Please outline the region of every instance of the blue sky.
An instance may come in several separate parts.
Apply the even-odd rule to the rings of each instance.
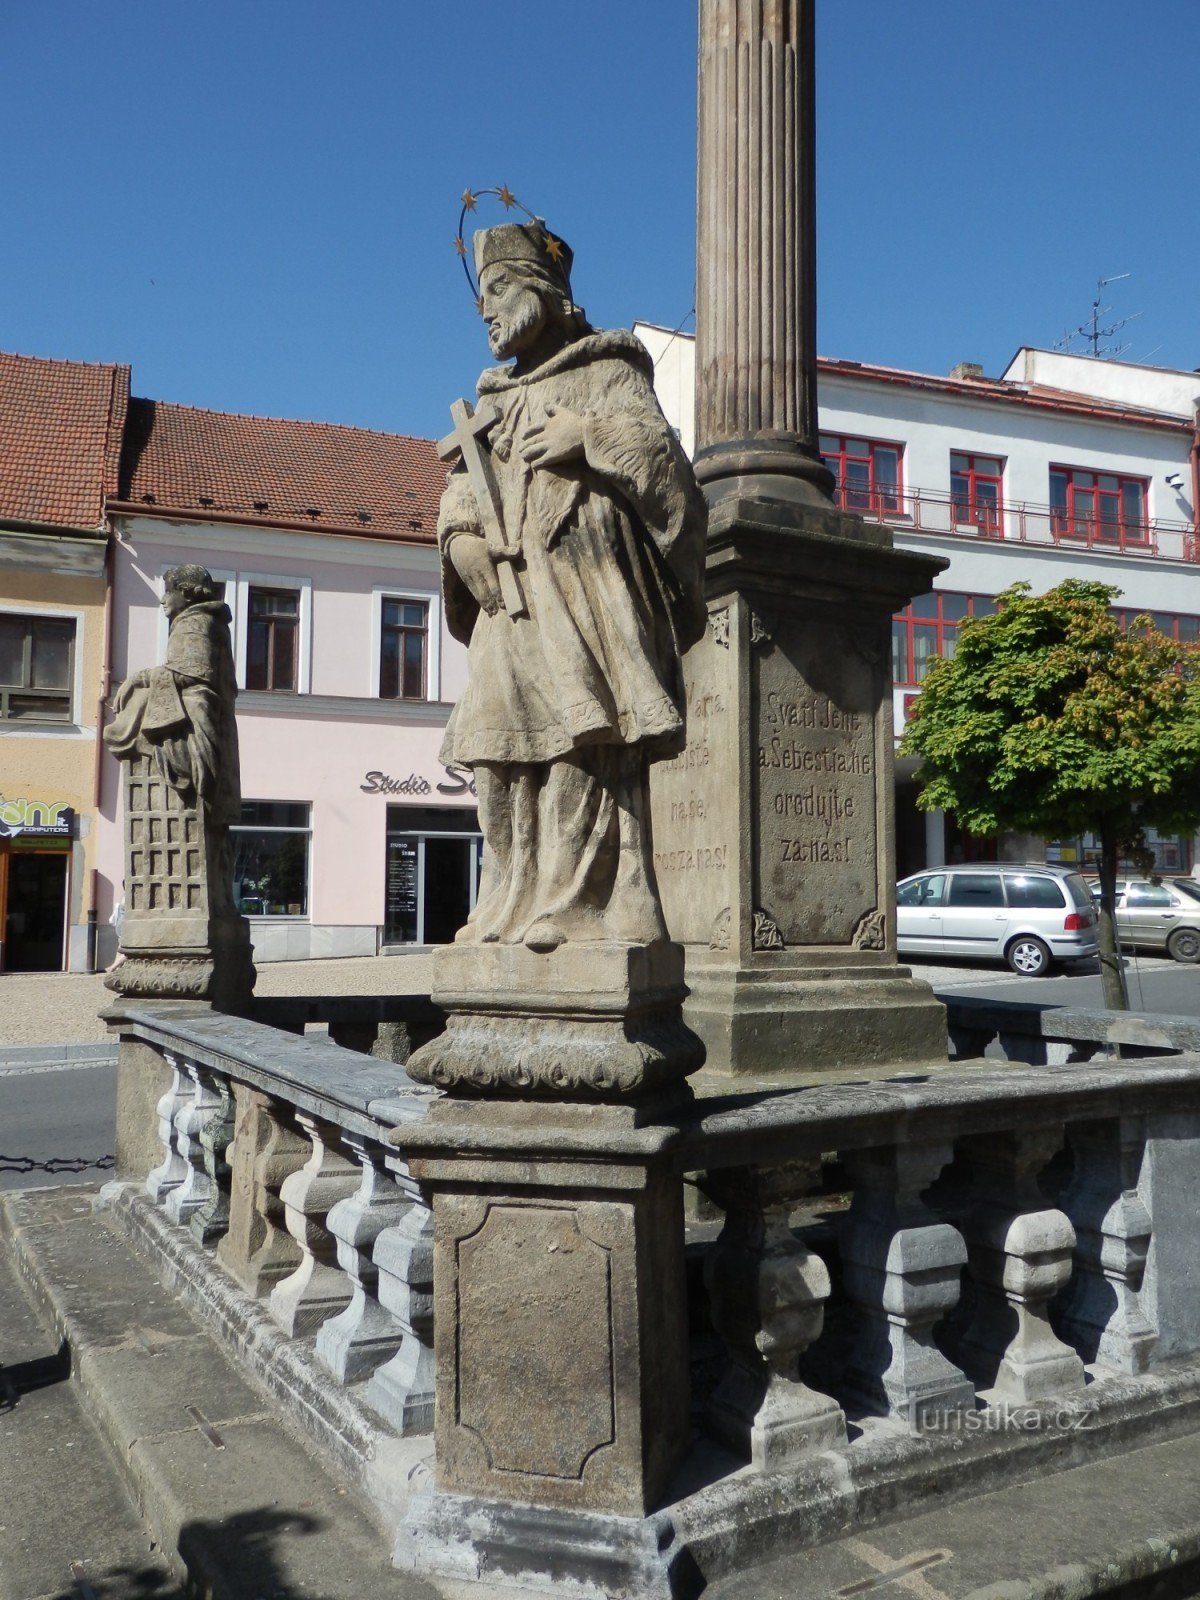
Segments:
[[[694,298],[695,8],[686,0],[108,0],[9,0],[0,10],[5,126],[0,162],[5,237],[0,266],[0,348],[37,355],[132,362],[135,393],[220,409],[320,419],[417,434],[441,433],[448,400],[469,390],[487,352],[452,245],[462,188],[506,183],[575,247],[577,295],[600,325],[683,322]],[[1194,86],[1200,51],[1199,0],[819,0],[818,26],[819,345],[823,354],[939,372],[966,358],[997,374],[1020,343],[1051,345],[1088,316],[1097,276],[1131,273],[1105,294],[1113,318],[1141,313],[1123,332],[1128,358],[1187,368],[1200,365]]]

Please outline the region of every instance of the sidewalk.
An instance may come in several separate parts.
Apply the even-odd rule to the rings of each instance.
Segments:
[[[103,985],[103,975],[62,973],[34,974],[0,974],[0,1058],[8,1047],[90,1043],[107,1039],[107,1029],[97,1013],[116,999]],[[431,976],[431,958],[427,949],[391,956],[263,964],[259,969],[254,993],[263,997],[307,994],[350,995],[384,994],[394,991],[428,993]]]

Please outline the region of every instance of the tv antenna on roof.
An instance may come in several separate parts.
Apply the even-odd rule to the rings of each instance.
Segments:
[[[1089,320],[1075,329],[1067,331],[1053,348],[1072,354],[1072,345],[1075,337],[1082,337],[1090,346],[1089,355],[1094,358],[1116,359],[1131,347],[1128,341],[1117,346],[1100,348],[1102,341],[1112,338],[1118,331],[1142,313],[1137,311],[1105,327],[1101,327],[1101,319],[1112,311],[1112,306],[1102,306],[1103,291],[1109,284],[1129,278],[1133,275],[1129,272],[1097,279],[1097,294],[1093,301]]]

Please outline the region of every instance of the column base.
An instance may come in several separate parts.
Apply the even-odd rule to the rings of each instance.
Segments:
[[[121,953],[127,958],[104,978],[105,986],[122,997],[133,999],[178,999],[207,1001],[217,1009],[232,1014],[248,1013],[255,977],[248,923],[244,917],[170,916],[127,917],[122,933]]]
[[[440,947],[433,957],[433,1001],[449,1013],[446,1031],[412,1055],[406,1067],[411,1078],[462,1095],[618,1101],[654,1094],[677,1083],[704,1064],[703,1046],[682,1020],[681,1005],[684,995],[682,947],[664,942],[650,947],[597,943],[568,944],[544,955],[516,945],[468,944]]]
[[[690,993],[683,1010],[684,1022],[704,1041],[708,1070],[732,1076],[772,1077],[858,1070],[880,1066],[946,1067],[949,1063],[945,1008],[926,983],[914,979],[907,968],[895,966],[760,968],[688,965]]]

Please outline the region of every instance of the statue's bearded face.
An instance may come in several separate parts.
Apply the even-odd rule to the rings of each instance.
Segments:
[[[505,263],[484,269],[480,282],[483,317],[487,326],[489,345],[493,355],[501,359],[518,356],[533,346],[543,333],[549,321],[549,312],[541,295],[531,283]]]

